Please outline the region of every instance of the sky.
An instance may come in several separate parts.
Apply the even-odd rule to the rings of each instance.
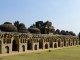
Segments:
[[[18,20],[19,21],[21,22],[19,23],[23,23],[25,24],[27,28],[31,25],[37,21],[45,21],[43,22],[47,21],[51,21],[53,26],[54,26],[55,29],[66,30],[75,32],[77,35],[80,31],[80,0],[0,0],[0,24],[2,24],[7,21],[10,22],[14,23],[14,22]]]

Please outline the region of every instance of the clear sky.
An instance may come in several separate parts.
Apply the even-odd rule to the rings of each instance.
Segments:
[[[0,24],[2,24],[7,21],[12,22],[12,23],[17,20],[25,24],[27,28],[28,27],[32,24],[35,23],[35,22],[40,20],[45,22],[46,21],[48,20],[52,22],[54,27],[56,28],[54,29],[67,30],[72,31],[76,33],[77,35],[80,31],[80,0],[0,0]]]

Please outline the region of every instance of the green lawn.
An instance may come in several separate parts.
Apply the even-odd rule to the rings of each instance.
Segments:
[[[79,47],[75,46],[77,47],[66,48],[62,49],[52,50],[51,52],[47,51],[43,52],[29,53],[16,55],[3,57],[0,57],[0,60],[80,60],[80,45]]]

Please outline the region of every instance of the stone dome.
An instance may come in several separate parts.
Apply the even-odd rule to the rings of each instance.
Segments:
[[[53,25],[52,27],[51,25],[50,29],[54,29]]]
[[[24,33],[29,33],[29,32],[23,23],[20,23],[19,26],[19,32]]]
[[[17,32],[17,30],[16,26],[12,25],[12,23],[8,22],[3,23],[5,24],[0,25],[0,27],[1,31],[10,32]]]
[[[28,29],[30,33],[40,34],[41,32],[39,31],[41,30],[36,27],[36,26],[32,26],[29,28]]]

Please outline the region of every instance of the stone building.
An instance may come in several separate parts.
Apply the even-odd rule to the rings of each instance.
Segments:
[[[19,31],[18,31],[16,26],[12,25],[12,23],[8,22],[3,23],[5,24],[0,25],[0,31],[1,29],[0,34],[0,52],[1,54],[6,53],[13,53],[14,51],[17,52],[27,52],[29,50],[33,50],[31,51],[35,50],[44,49],[48,49],[52,48],[52,49],[60,47],[64,47],[73,46],[79,45],[79,40],[77,36],[65,35],[56,35],[52,32],[54,32],[54,27],[53,27],[51,22],[48,21],[44,23],[41,21],[39,21],[35,23],[37,24],[30,27],[31,28],[26,29],[25,25],[21,24],[20,23]]]

